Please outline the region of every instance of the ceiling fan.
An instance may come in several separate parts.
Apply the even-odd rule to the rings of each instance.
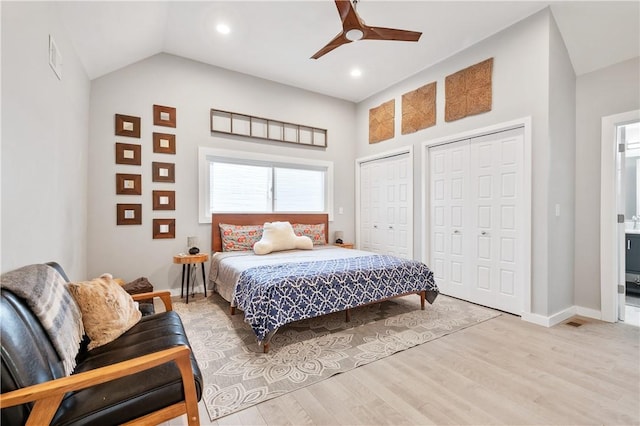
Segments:
[[[415,42],[419,40],[422,33],[420,32],[397,29],[367,26],[361,18],[357,15],[356,9],[358,0],[353,0],[353,6],[349,0],[334,0],[342,21],[343,31],[310,58],[315,59],[319,58],[340,46],[351,42],[365,39],[370,40],[382,40],[411,41]]]

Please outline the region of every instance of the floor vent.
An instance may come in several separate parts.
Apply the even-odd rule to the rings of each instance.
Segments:
[[[575,321],[570,321],[564,324],[574,327],[579,327],[584,324],[583,323]]]

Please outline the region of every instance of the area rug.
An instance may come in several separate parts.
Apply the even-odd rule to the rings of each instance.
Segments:
[[[211,421],[251,406],[391,355],[398,352],[427,342],[498,316],[497,312],[455,299],[440,295],[433,305],[427,305],[424,311],[420,310],[418,296],[412,295],[353,309],[350,322],[345,322],[344,312],[301,321],[282,327],[272,338],[269,353],[264,354],[249,325],[243,322],[243,313],[229,316],[229,305],[218,295],[191,300],[189,304],[174,302],[174,309],[181,316],[194,352],[204,376],[203,398]]]

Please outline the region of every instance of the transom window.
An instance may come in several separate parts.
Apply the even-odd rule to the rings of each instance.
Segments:
[[[331,162],[219,150],[200,147],[200,223],[211,223],[211,212],[236,212],[241,213],[266,212],[331,213],[332,185],[332,176],[333,166]]]

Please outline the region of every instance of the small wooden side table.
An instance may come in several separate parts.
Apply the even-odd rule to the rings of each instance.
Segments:
[[[185,266],[187,271],[186,282],[186,302],[188,305],[189,295],[189,289],[191,273],[191,265],[196,269],[199,263],[202,269],[202,274],[204,293],[205,297],[207,297],[205,272],[204,267],[204,262],[208,261],[209,255],[205,253],[201,254],[191,255],[175,255],[173,258],[173,263],[182,265],[181,294],[181,298],[183,297],[185,280]],[[195,282],[198,277],[194,277],[194,282],[192,286],[192,291],[195,291]]]
[[[332,245],[348,249],[352,249],[354,248],[354,244],[352,243],[335,243]]]

